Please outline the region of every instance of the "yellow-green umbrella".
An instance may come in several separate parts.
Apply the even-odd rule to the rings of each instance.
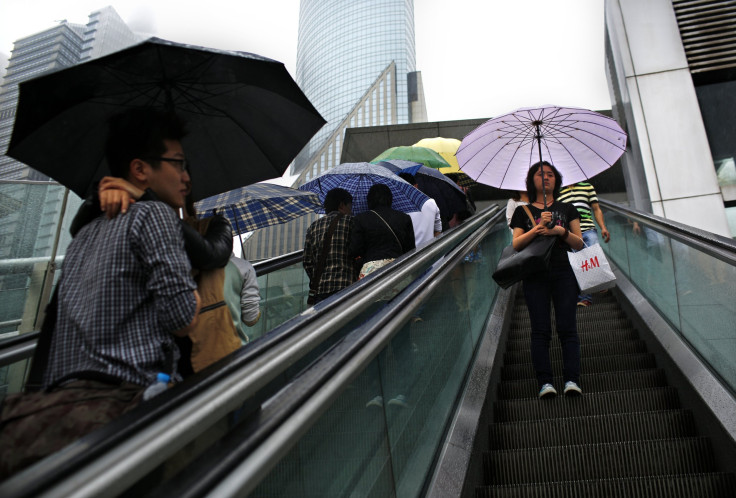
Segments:
[[[432,138],[424,138],[412,146],[417,147],[423,147],[431,149],[440,154],[451,166],[450,168],[440,168],[440,172],[445,173],[461,171],[455,155],[461,143],[458,139],[438,137]]]
[[[371,163],[377,163],[381,161],[392,160],[401,160],[412,161],[434,169],[450,168],[452,167],[440,154],[433,150],[425,147],[405,146],[399,146],[388,149],[371,161]]]

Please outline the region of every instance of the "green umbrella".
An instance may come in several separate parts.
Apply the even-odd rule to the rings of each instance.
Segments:
[[[431,149],[423,147],[407,146],[400,146],[389,148],[370,162],[375,163],[387,160],[404,160],[422,164],[425,166],[436,169],[452,167],[440,154]]]

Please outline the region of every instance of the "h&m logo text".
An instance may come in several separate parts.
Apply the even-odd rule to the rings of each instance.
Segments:
[[[597,256],[594,257],[589,259],[590,260],[586,260],[581,264],[581,268],[584,272],[597,267],[600,267]]]

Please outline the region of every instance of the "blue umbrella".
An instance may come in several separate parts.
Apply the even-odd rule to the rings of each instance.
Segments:
[[[367,196],[370,187],[378,183],[386,185],[390,188],[393,195],[392,208],[405,213],[419,211],[428,198],[425,194],[384,167],[368,163],[345,163],[337,166],[299,187],[300,190],[310,191],[317,194],[322,205],[327,192],[335,188],[343,188],[353,196],[353,215],[368,211]]]
[[[216,213],[223,215],[229,220],[233,229],[233,234],[237,235],[272,225],[284,223],[305,214],[316,212],[323,212],[321,203],[317,195],[292,188],[274,184],[258,183],[206,198],[196,203],[195,207],[200,218],[210,217]]]

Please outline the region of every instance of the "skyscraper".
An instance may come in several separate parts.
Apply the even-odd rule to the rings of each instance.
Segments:
[[[327,122],[295,161],[294,173],[316,165],[314,175],[336,164],[328,162],[337,154],[325,154],[329,161],[322,165],[316,156],[333,137],[338,148],[343,137],[334,133],[351,113],[355,112],[351,126],[367,126],[408,123],[426,120],[421,79],[415,68],[414,19],[413,0],[302,0],[300,6],[299,30],[297,53],[296,81]]]
[[[47,179],[43,176],[4,154],[11,137],[18,97],[18,84],[47,72],[74,65],[90,58],[97,57],[122,49],[140,40],[140,37],[130,30],[112,7],[106,7],[90,13],[88,25],[75,24],[64,21],[49,29],[17,40],[8,63],[7,72],[0,91],[0,150],[3,154],[0,158],[0,179]]]

